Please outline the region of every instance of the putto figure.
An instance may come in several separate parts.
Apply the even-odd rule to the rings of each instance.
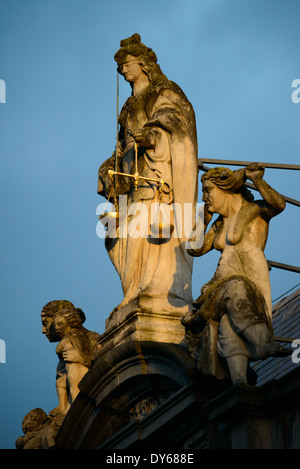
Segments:
[[[50,449],[55,447],[55,440],[60,426],[62,422],[47,415],[43,409],[39,408],[35,408],[28,412],[23,419],[22,424],[23,436],[18,437],[15,443],[16,449]]]
[[[131,207],[133,203],[142,203],[149,216],[146,230],[151,231],[151,204],[159,204],[183,209],[184,203],[191,206],[191,225],[192,227],[197,199],[197,143],[195,117],[192,106],[181,89],[163,74],[157,62],[157,57],[153,50],[142,43],[137,33],[131,37],[120,42],[121,47],[115,55],[119,72],[131,86],[132,93],[125,103],[119,115],[119,143],[113,155],[100,166],[98,181],[98,193],[103,196],[115,200],[121,195],[127,195],[126,212],[129,220],[138,222],[138,215],[132,213]],[[124,299],[117,309],[121,311],[123,307],[135,301],[139,307],[156,311],[185,312],[191,309],[192,297],[191,287],[192,257],[188,255],[184,243],[187,238],[179,225],[182,220],[171,212],[174,230],[167,239],[154,239],[150,236],[132,236],[122,233],[122,225],[117,229],[114,237],[106,237],[106,248],[110,258],[120,277],[124,295]],[[134,174],[136,170],[143,179],[135,179],[121,175],[116,176],[112,179],[109,171],[115,170],[124,174]],[[117,165],[115,160],[117,154]],[[160,185],[162,179],[164,184]]]
[[[61,415],[64,416],[74,401],[79,391],[78,384],[91,366],[93,360],[95,355],[100,348],[98,340],[100,336],[97,332],[87,330],[83,325],[86,319],[85,315],[81,308],[76,308],[69,300],[54,300],[47,303],[43,308],[41,313],[42,331],[46,336],[50,342],[59,342],[56,348],[56,352],[59,359],[56,372],[56,386],[59,405],[49,413],[52,417]]]
[[[23,418],[22,429],[25,434],[16,440],[16,449],[47,449],[55,447],[55,439],[67,413],[79,392],[79,383],[91,366],[94,358],[100,347],[98,340],[100,334],[86,329],[82,326],[86,318],[81,308],[76,308],[69,300],[54,300],[47,303],[43,308],[41,313],[42,331],[50,342],[59,342],[56,349],[59,360],[56,371],[56,388],[59,403],[57,407],[50,411],[48,415],[40,408],[33,409]]]
[[[59,310],[54,319],[54,327],[56,334],[60,341],[56,348],[56,352],[59,358],[59,363],[57,367],[57,376],[56,385],[59,402],[59,405],[56,411],[66,413],[77,396],[79,392],[79,383],[90,367],[95,354],[100,348],[98,341],[99,334],[95,332],[86,330],[82,325],[85,320],[85,316],[83,312],[80,308],[66,309]]]
[[[202,287],[201,295],[194,303],[195,310],[183,318],[182,322],[186,328],[186,338],[201,370],[221,378],[226,376],[226,371],[219,356],[226,360],[233,384],[247,383],[247,375],[248,361],[262,359],[272,356],[285,356],[291,352],[275,342],[272,330],[272,315],[271,294],[268,265],[264,255],[264,249],[266,245],[270,220],[285,209],[285,199],[263,180],[264,166],[255,162],[244,169],[233,171],[226,168],[213,168],[202,176],[205,231],[214,213],[219,215],[205,235],[202,248],[188,251],[191,256],[201,256],[213,249],[220,251],[221,255],[214,277]],[[254,201],[254,197],[244,184],[247,178],[252,181],[262,196],[262,200]]]

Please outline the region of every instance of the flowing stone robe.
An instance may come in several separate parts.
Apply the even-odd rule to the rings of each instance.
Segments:
[[[164,79],[156,83],[152,83],[139,95],[130,97],[125,103],[119,116],[120,130],[119,137],[123,150],[123,155],[118,164],[118,171],[135,174],[135,154],[134,141],[129,132],[138,128],[148,132],[148,137],[152,143],[151,148],[138,147],[138,171],[141,176],[165,180],[160,201],[173,207],[180,207],[179,212],[184,209],[184,204],[190,204],[192,217],[190,229],[193,228],[197,198],[197,142],[195,116],[192,106],[180,88],[174,82]],[[156,239],[150,236],[151,212],[151,202],[158,202],[158,187],[156,183],[140,180],[135,191],[132,179],[117,175],[120,193],[128,196],[127,212],[130,214],[130,207],[133,202],[142,202],[147,209],[148,217],[148,236],[135,238],[125,233],[121,234],[122,226],[117,229],[117,238],[106,237],[106,248],[110,258],[120,277],[124,296],[119,308],[138,298],[139,307],[157,311],[178,311],[182,312],[190,310],[192,299],[191,285],[192,259],[187,253],[185,242],[189,237],[189,229],[181,226],[181,217],[174,216],[175,230],[169,239]],[[99,169],[98,193],[107,197],[108,176],[106,171],[110,168],[114,170],[114,155],[104,163]],[[129,223],[138,215],[128,215],[127,222]]]

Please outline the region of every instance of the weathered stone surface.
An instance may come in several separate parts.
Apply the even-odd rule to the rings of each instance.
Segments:
[[[82,448],[113,447],[106,445],[106,441],[121,433],[125,435],[126,442],[121,443],[126,445],[131,438],[131,431],[137,429],[138,422],[145,422],[151,420],[155,412],[160,412],[160,409],[173,407],[170,403],[178,400],[180,396],[186,396],[181,404],[181,410],[176,409],[178,419],[183,417],[188,402],[192,402],[188,389],[194,385],[192,394],[197,393],[197,399],[204,403],[224,389],[224,383],[206,377],[202,387],[201,377],[194,361],[190,356],[186,348],[181,345],[150,342],[129,341],[111,349],[102,355],[100,351],[94,364],[80,383],[80,393],[67,415],[57,438],[57,448]],[[165,426],[167,419],[152,421],[155,427]],[[199,414],[193,417],[199,420]],[[175,413],[172,408],[171,414]]]
[[[271,218],[279,214],[285,207],[285,199],[263,180],[264,169],[261,164],[254,163],[243,169],[235,171],[224,168],[215,168],[202,175],[205,230],[215,212],[219,215],[205,235],[203,245],[200,249],[188,250],[192,256],[202,256],[214,248],[222,253],[214,276],[201,290],[201,295],[193,304],[195,309],[184,317],[182,322],[186,329],[186,337],[194,357],[198,355],[198,365],[204,372],[213,374],[219,378],[226,376],[226,368],[228,368],[233,383],[247,383],[248,362],[272,356],[287,356],[292,352],[275,342],[272,327],[272,312],[270,282],[267,262],[264,253]],[[259,191],[263,199],[256,202],[244,183],[246,179],[251,180]],[[215,328],[207,327],[208,320],[218,324],[218,337],[215,341]],[[224,358],[223,367],[213,367],[217,360],[217,354]],[[221,359],[217,362],[222,365]]]
[[[300,407],[299,403],[300,375],[299,367],[277,380],[273,380],[260,387],[244,385],[233,386],[228,382],[204,375],[196,369],[195,364],[181,345],[127,342],[112,350],[104,357],[100,357],[82,381],[80,387],[81,391],[65,419],[57,438],[57,448],[136,450],[154,450],[175,451],[202,449],[269,449],[300,448]]]
[[[220,434],[226,435],[227,446],[233,449],[300,449],[300,407],[298,398],[300,387],[300,367],[292,371],[278,380],[272,380],[260,387],[244,386],[236,386],[227,390],[205,405],[209,419],[214,428],[214,432],[211,442],[211,448],[220,447]],[[223,430],[218,432],[218,428]]]
[[[185,235],[179,215],[174,217],[174,210],[183,213],[185,203],[191,206],[190,224],[192,229],[197,199],[197,143],[195,117],[192,105],[178,86],[166,78],[159,67],[155,53],[141,42],[139,35],[135,35],[122,41],[120,50],[115,55],[119,72],[131,86],[132,94],[125,103],[120,113],[119,120],[120,127],[117,150],[99,169],[98,193],[109,199],[113,199],[119,209],[121,218],[125,219],[111,235],[108,232],[105,243],[109,256],[119,275],[125,297],[118,308],[120,310],[134,300],[138,298],[138,307],[163,312],[190,311],[192,301],[191,279],[192,269],[192,258],[188,255],[184,244],[189,234]],[[169,223],[174,229],[168,238],[161,239],[151,235],[152,215],[158,211],[158,205],[167,209],[172,208]],[[140,223],[141,218],[138,210],[142,210],[145,221],[143,232],[138,236],[133,235],[128,228]],[[110,171],[117,169],[117,173],[125,173],[136,177],[116,175],[112,178]],[[127,196],[123,217],[120,196]],[[115,164],[115,153],[119,161]],[[136,203],[140,206],[136,212]]]
[[[126,316],[123,312],[120,316],[113,316],[113,321],[109,318],[106,322],[106,330],[99,340],[102,348],[100,352],[101,353],[126,341],[151,341],[155,342],[179,344],[184,340],[184,329],[181,323],[181,314],[177,312],[170,313],[150,310],[146,310],[139,308],[135,308],[131,311],[127,312]],[[119,318],[119,322],[115,320]]]
[[[16,449],[52,449],[55,445],[55,438],[57,434],[59,426],[62,422],[48,416],[43,409],[37,408],[31,410],[24,418],[22,424],[22,428],[24,435],[19,437],[16,441]]]
[[[98,340],[100,338],[100,334],[90,331],[83,327],[86,318],[84,313],[80,308],[76,308],[73,304],[65,300],[54,300],[46,304],[41,313],[41,318],[43,327],[42,331],[47,337],[50,342],[59,342],[56,348],[56,352],[59,359],[57,370],[56,386],[59,403],[57,407],[50,412],[51,415],[60,414],[65,415],[79,392],[78,384],[89,369],[96,353],[100,347]]]
[[[89,369],[96,353],[101,347],[98,341],[100,334],[87,330],[82,325],[86,319],[84,313],[80,308],[76,308],[72,303],[66,300],[55,300],[46,304],[41,312],[42,330],[50,342],[58,342],[56,350],[59,361],[57,366],[56,385],[58,400],[58,406],[50,411],[48,415],[41,409],[33,409],[23,419],[23,427],[24,436],[18,438],[15,445],[19,449],[48,449],[54,446],[56,435],[67,413],[79,392],[79,383]]]

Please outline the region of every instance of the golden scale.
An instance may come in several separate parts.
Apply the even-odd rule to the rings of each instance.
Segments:
[[[118,227],[122,220],[122,216],[120,216],[116,180],[116,176],[121,176],[135,179],[134,182],[135,192],[138,188],[138,184],[140,180],[157,183],[158,191],[158,202],[161,206],[161,195],[165,181],[162,179],[152,178],[141,176],[138,171],[138,152],[136,139],[134,140],[135,162],[135,170],[134,174],[117,171],[118,166],[117,151],[119,144],[119,126],[118,122],[119,112],[119,77],[117,73],[117,138],[115,156],[115,170],[108,170],[108,173],[114,184],[111,189],[109,194],[102,214],[98,217],[102,224],[107,227],[109,221],[112,221],[114,227]],[[170,237],[174,229],[174,225],[163,221],[158,221],[157,223],[153,223],[150,227],[151,231],[155,237],[160,239]],[[115,193],[114,206],[114,210],[107,212],[106,207],[108,202],[111,198],[113,189]],[[159,208],[158,210],[158,216],[159,214]]]

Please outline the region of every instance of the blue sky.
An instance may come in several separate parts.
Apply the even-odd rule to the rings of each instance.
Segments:
[[[21,425],[24,416],[31,408],[40,407],[47,412],[57,405],[55,386],[56,348],[41,333],[40,312],[44,304],[53,299],[68,299],[86,312],[86,328],[104,333],[105,320],[122,298],[119,279],[107,256],[103,241],[96,236],[97,205],[104,200],[96,194],[98,166],[113,152],[116,139],[116,65],[113,58],[121,40],[138,31],[143,42],[154,49],[163,72],[183,89],[194,106],[197,121],[199,157],[300,164],[300,105],[292,102],[292,81],[300,77],[299,55],[300,45],[300,4],[298,0],[154,0],[150,2],[136,0],[105,2],[101,0],[0,0],[0,78],[6,82],[6,103],[0,103],[1,277],[0,339],[6,343],[6,363],[0,363],[0,448],[13,448],[15,439],[22,434]],[[299,208],[288,204],[285,211],[271,222],[266,257],[277,262],[299,265]],[[300,200],[299,172],[267,168],[264,179],[285,195]],[[194,260],[193,295],[198,297],[201,286],[214,274],[218,253],[210,253],[204,258]],[[273,300],[299,283],[299,274],[273,269],[270,273]],[[129,94],[129,85],[120,79],[120,106]]]

